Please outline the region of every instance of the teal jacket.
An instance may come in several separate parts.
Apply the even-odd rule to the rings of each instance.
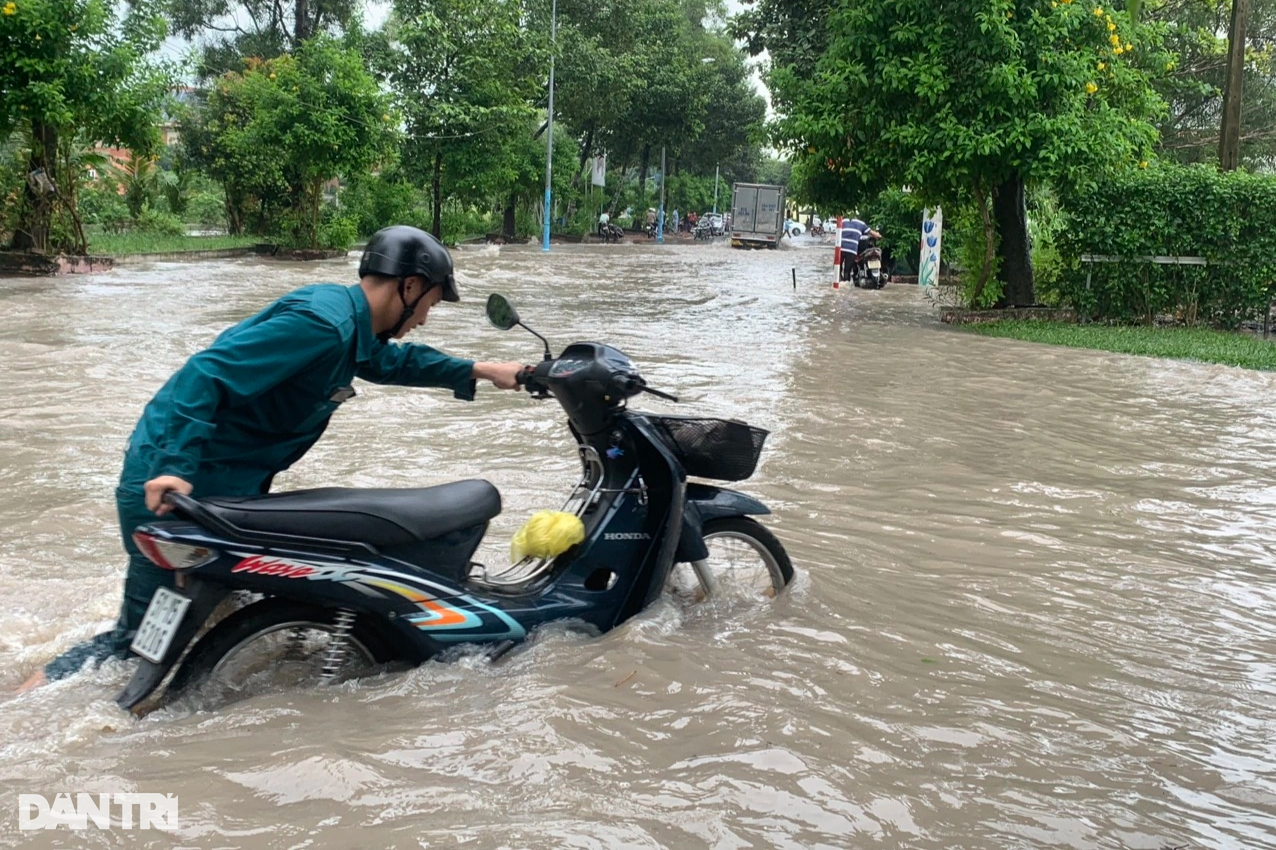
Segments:
[[[121,486],[131,489],[158,475],[175,475],[193,483],[196,496],[244,494],[263,490],[275,474],[291,466],[319,439],[340,403],[355,394],[350,384],[355,376],[372,383],[451,388],[458,399],[473,400],[475,388],[470,360],[451,357],[425,345],[382,343],[373,336],[370,307],[360,287],[322,283],[297,290],[219,335],[210,347],[192,356],[169,380],[146,407],[129,443]]]

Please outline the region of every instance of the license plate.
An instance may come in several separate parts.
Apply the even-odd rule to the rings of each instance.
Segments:
[[[867,264],[869,269],[877,270],[881,268],[881,263],[880,259],[870,259]]]
[[[189,598],[166,588],[158,588],[150,603],[131,645],[132,652],[154,663],[160,663],[168,649],[191,601]]]

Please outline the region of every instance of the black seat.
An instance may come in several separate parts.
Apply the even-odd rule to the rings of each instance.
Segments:
[[[319,488],[252,497],[223,497],[200,500],[200,504],[220,519],[241,529],[291,536],[362,542],[377,546],[393,546],[436,538],[450,532],[485,523],[501,512],[501,502],[498,490],[486,480],[467,480],[426,488],[400,489]]]

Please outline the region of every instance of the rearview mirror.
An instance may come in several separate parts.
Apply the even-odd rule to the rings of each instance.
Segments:
[[[503,296],[493,292],[489,297],[486,304],[486,314],[491,324],[502,330],[508,330],[520,323],[519,315],[513,305]]]

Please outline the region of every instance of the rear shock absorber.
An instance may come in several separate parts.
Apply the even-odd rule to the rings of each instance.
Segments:
[[[320,680],[321,684],[329,684],[334,682],[347,655],[348,639],[353,627],[356,615],[354,611],[340,607],[336,612],[334,619],[334,626],[330,643],[325,655],[323,668]]]

